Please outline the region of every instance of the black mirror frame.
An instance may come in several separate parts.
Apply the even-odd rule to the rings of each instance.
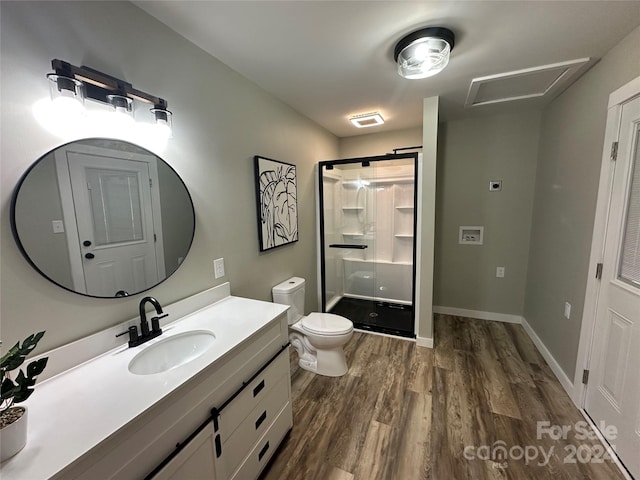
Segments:
[[[119,299],[137,295],[145,292],[159,285],[168,279],[178,270],[181,265],[159,282],[143,290],[134,293],[110,297],[92,295],[76,291],[65,286],[59,283],[46,274],[35,264],[26,251],[17,231],[17,226],[15,217],[16,211],[16,205],[20,189],[29,174],[43,159],[56,150],[66,146],[80,141],[95,140],[101,140],[116,141],[132,145],[136,148],[144,150],[153,155],[166,164],[167,167],[173,172],[183,185],[191,206],[191,212],[193,225],[193,229],[190,241],[184,256],[186,258],[191,249],[195,237],[196,225],[195,210],[192,197],[184,181],[171,165],[156,154],[140,146],[128,141],[118,139],[102,137],[90,137],[78,139],[59,145],[52,149],[46,152],[33,162],[20,178],[13,191],[10,204],[10,221],[12,234],[20,252],[29,265],[41,275],[49,281],[61,288],[75,294],[85,297],[103,299]]]

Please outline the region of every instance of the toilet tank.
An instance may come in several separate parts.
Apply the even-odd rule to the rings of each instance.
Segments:
[[[304,315],[305,287],[305,279],[298,277],[293,277],[277,285],[272,288],[273,302],[291,306],[287,313],[289,326],[295,323]]]

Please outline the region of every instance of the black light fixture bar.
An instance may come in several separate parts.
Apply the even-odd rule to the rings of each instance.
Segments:
[[[51,63],[56,74],[60,76],[72,78],[82,82],[85,89],[85,98],[103,103],[110,104],[107,95],[121,95],[136,100],[153,105],[154,108],[159,109],[166,110],[168,106],[167,101],[161,98],[136,89],[130,83],[86,66],[74,66],[67,62],[55,58]]]

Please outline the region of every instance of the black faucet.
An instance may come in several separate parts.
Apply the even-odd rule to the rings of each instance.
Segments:
[[[153,297],[144,297],[140,302],[139,307],[140,323],[140,334],[138,334],[138,330],[136,326],[129,327],[127,331],[116,335],[118,337],[127,333],[129,334],[129,341],[128,343],[130,348],[140,345],[162,334],[162,330],[159,325],[159,320],[169,315],[164,313],[158,300]],[[145,306],[147,302],[152,304],[156,310],[157,316],[151,317],[151,330],[149,330],[149,325],[146,317]]]

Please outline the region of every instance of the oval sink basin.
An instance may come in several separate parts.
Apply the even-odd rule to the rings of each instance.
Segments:
[[[185,364],[199,357],[208,351],[215,341],[215,336],[212,332],[204,330],[195,330],[173,335],[154,344],[149,346],[134,357],[130,362],[128,368],[131,373],[139,375],[147,375],[159,373],[167,371]]]

